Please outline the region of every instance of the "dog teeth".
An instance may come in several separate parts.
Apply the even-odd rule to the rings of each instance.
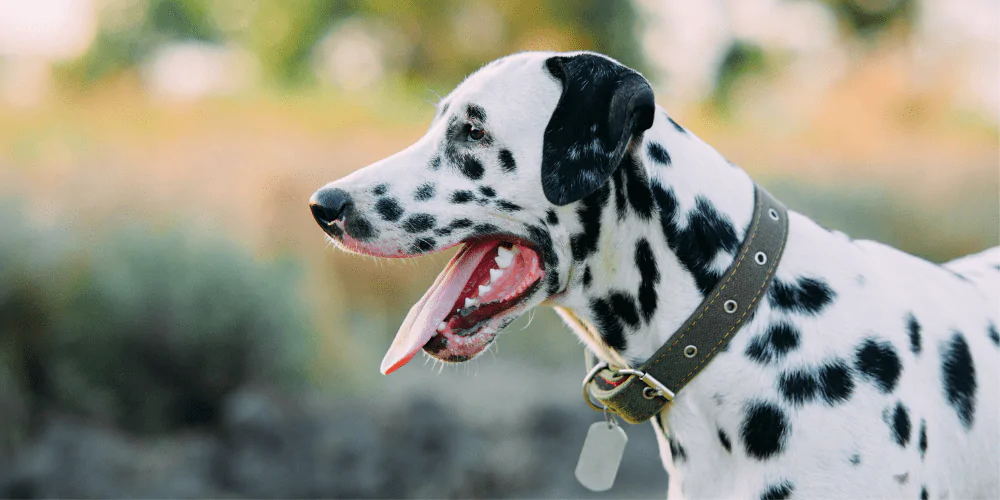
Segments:
[[[495,260],[499,268],[503,269],[508,267],[511,263],[514,257],[514,252],[513,252],[502,247],[498,247],[498,254]]]
[[[437,330],[437,331],[442,332],[446,329],[447,325],[445,322],[442,322],[438,325]]]
[[[478,300],[473,298],[465,298],[465,308],[468,308],[474,306],[478,304]]]
[[[478,288],[479,295],[482,296],[490,292],[491,288],[490,286],[484,285],[480,285]]]
[[[503,275],[503,271],[499,269],[490,269],[490,273],[491,283],[494,282]]]

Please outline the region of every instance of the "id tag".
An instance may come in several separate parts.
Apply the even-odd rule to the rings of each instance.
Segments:
[[[597,422],[591,425],[587,434],[575,472],[575,476],[582,485],[592,491],[606,491],[611,488],[620,465],[628,438],[624,430],[614,420]]]

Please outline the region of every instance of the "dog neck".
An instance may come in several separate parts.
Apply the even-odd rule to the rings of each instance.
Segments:
[[[609,363],[635,365],[651,357],[684,322],[729,267],[744,238],[753,213],[754,185],[748,175],[690,132],[675,123],[659,108],[652,128],[633,144],[615,174],[603,188],[584,199],[575,211],[583,230],[571,238],[573,256],[569,290],[556,305],[564,309],[560,312],[592,350]]]

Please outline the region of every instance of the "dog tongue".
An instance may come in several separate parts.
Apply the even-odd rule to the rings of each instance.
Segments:
[[[421,299],[412,307],[396,335],[381,364],[380,370],[382,374],[389,374],[406,364],[437,332],[437,326],[447,317],[479,263],[488,252],[496,247],[497,243],[473,243],[465,246],[459,253],[455,255]]]

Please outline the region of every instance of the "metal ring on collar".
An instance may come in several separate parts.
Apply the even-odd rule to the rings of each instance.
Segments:
[[[608,363],[604,362],[599,362],[587,373],[582,383],[582,387],[584,398],[588,405],[593,409],[600,412],[606,411],[608,408],[603,405],[595,405],[588,390],[588,385],[600,371],[609,367]]]
[[[730,314],[734,313],[737,309],[738,305],[736,301],[731,299],[724,302],[723,307],[725,312]]]
[[[755,262],[759,265],[763,265],[766,264],[767,260],[767,255],[763,252],[757,252],[754,257]]]

